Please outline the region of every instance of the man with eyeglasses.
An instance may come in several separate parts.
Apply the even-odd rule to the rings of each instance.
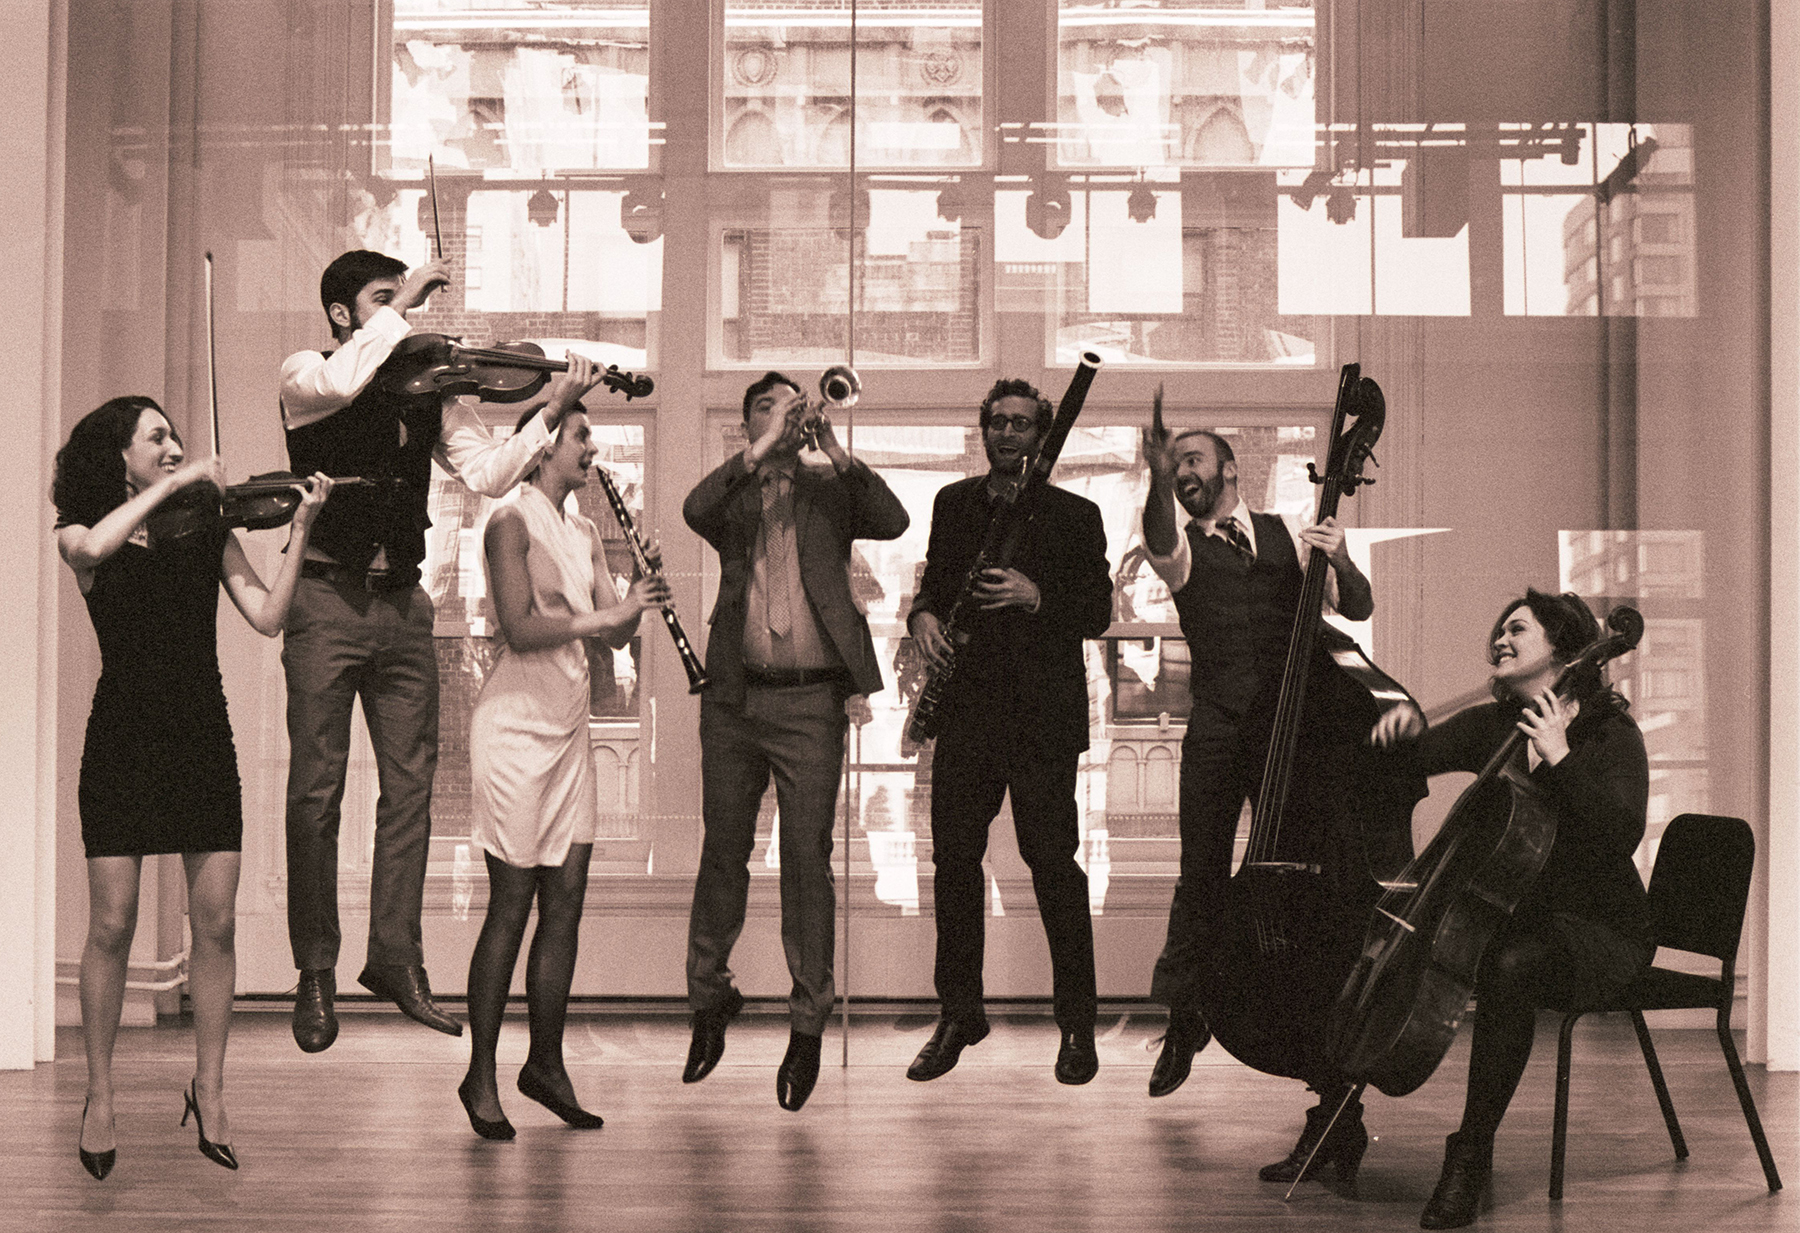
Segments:
[[[979,422],[990,471],[943,487],[935,501],[924,573],[908,618],[909,631],[934,672],[955,660],[932,764],[931,823],[937,936],[935,982],[941,1005],[941,1021],[906,1073],[915,1081],[935,1080],[955,1066],[962,1050],[989,1034],[983,996],[985,882],[981,865],[990,824],[1009,795],[1019,849],[1029,869],[1052,960],[1054,1014],[1062,1036],[1054,1073],[1063,1084],[1085,1084],[1097,1073],[1095,964],[1087,875],[1076,859],[1080,840],[1075,792],[1078,757],[1088,747],[1089,711],[1082,641],[1103,635],[1111,616],[1111,589],[1101,514],[1094,502],[1049,485],[1038,493],[1032,518],[1009,565],[968,577],[998,503],[1031,464],[1053,420],[1053,405],[1024,380],[1000,380],[981,404]],[[957,623],[971,637],[953,651],[944,626],[966,584],[972,582]]]

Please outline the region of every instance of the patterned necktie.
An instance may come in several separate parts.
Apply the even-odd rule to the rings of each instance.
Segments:
[[[1255,562],[1255,552],[1252,542],[1240,522],[1234,517],[1229,517],[1219,524],[1219,529],[1227,542],[1240,556],[1247,565]]]
[[[770,632],[777,637],[786,637],[791,629],[791,609],[788,583],[789,573],[788,565],[793,551],[793,528],[791,482],[778,472],[772,472],[764,478],[762,489],[762,518],[764,531],[765,581],[767,592],[767,622]]]

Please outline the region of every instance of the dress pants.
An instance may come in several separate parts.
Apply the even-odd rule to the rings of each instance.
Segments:
[[[1179,798],[1180,863],[1164,948],[1155,963],[1150,997],[1177,1014],[1197,1013],[1196,1000],[1211,948],[1210,939],[1224,888],[1230,878],[1234,842],[1245,801],[1260,787],[1272,717],[1260,711],[1240,718],[1196,699],[1182,746]]]
[[[1078,751],[1069,748],[1037,749],[1007,733],[990,736],[968,726],[946,731],[938,740],[932,764],[931,808],[936,928],[935,982],[945,1018],[982,1023],[986,890],[981,866],[991,823],[1009,791],[1019,851],[1031,871],[1035,896],[1048,941],[1053,971],[1053,1008],[1056,1021],[1063,1029],[1092,1029],[1096,1014],[1096,979],[1088,877],[1075,859],[1080,843],[1075,794]]]
[[[287,623],[282,655],[287,687],[287,726],[291,749],[286,806],[289,932],[295,963],[299,969],[334,968],[341,942],[337,895],[338,841],[354,701],[361,700],[379,777],[371,892],[367,963],[412,966],[423,964],[420,917],[429,846],[431,794],[438,749],[438,678],[431,597],[419,586],[372,593],[353,584],[301,577]]]
[[[834,1004],[835,886],[831,865],[833,830],[847,727],[844,685],[827,682],[785,687],[748,686],[740,709],[702,697],[700,728],[704,836],[690,919],[687,980],[691,1010],[704,1015],[727,1002],[733,984],[728,957],[744,925],[757,814],[769,781],[774,778],[779,812],[781,935],[792,984],[789,1000],[792,1030],[806,1035],[821,1036]]]

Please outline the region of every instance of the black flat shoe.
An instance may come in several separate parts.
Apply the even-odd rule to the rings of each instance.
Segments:
[[[921,1049],[907,1070],[906,1076],[909,1080],[923,1082],[936,1079],[954,1068],[963,1049],[977,1044],[989,1034],[990,1026],[986,1021],[968,1022],[947,1016],[940,1019],[931,1037]]]
[[[724,1050],[726,1030],[729,1024],[741,1011],[745,1003],[741,993],[732,988],[725,1003],[715,1010],[695,1013],[692,1017],[692,1038],[681,1081],[689,1084],[699,1082],[710,1074],[721,1059]]]
[[[197,1128],[198,1150],[210,1160],[230,1170],[238,1170],[239,1164],[230,1145],[209,1140],[206,1136],[202,1117],[197,1104],[195,1083],[191,1083],[189,1088],[184,1093],[185,1108],[180,1125],[185,1126],[189,1115],[193,1117]]]
[[[82,1120],[82,1130],[78,1135],[78,1156],[83,1167],[97,1180],[103,1180],[110,1174],[116,1162],[116,1147],[99,1152],[91,1152],[80,1146],[80,1135],[85,1131],[85,1120],[88,1109],[88,1103],[84,1101]]]
[[[464,1107],[472,1128],[483,1139],[502,1142],[514,1139],[516,1135],[516,1128],[503,1116],[497,1120],[491,1121],[478,1116],[474,1110],[472,1099],[468,1092],[469,1081],[466,1077],[457,1089],[457,1093]]]
[[[1091,1081],[1098,1072],[1099,1062],[1093,1029],[1062,1029],[1062,1040],[1053,1071],[1058,1082],[1070,1085],[1080,1085]]]
[[[819,1071],[823,1037],[807,1035],[796,1031],[791,1033],[789,1046],[777,1074],[776,1084],[778,1101],[781,1107],[790,1111],[797,1111],[803,1106],[815,1087]]]
[[[1148,1094],[1152,1097],[1163,1097],[1177,1090],[1189,1078],[1194,1058],[1211,1040],[1210,1030],[1200,1016],[1172,1015],[1163,1040],[1161,1051],[1153,1067],[1148,1086]]]
[[[529,1070],[521,1068],[517,1081],[517,1088],[521,1094],[543,1106],[572,1127],[580,1129],[598,1129],[604,1125],[602,1116],[587,1111],[572,1103],[565,1102],[552,1091],[550,1087]]]

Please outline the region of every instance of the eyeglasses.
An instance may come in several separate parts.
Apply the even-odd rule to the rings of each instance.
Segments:
[[[989,421],[990,431],[1009,430],[1017,435],[1024,435],[1030,432],[1036,427],[1037,421],[1036,417],[1022,414],[1016,415],[992,414]]]

